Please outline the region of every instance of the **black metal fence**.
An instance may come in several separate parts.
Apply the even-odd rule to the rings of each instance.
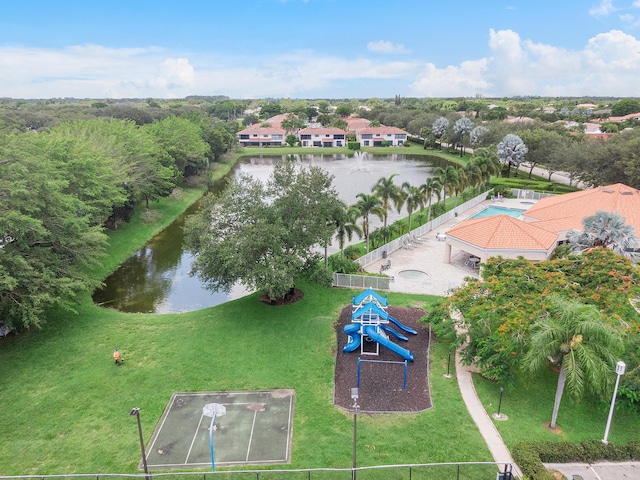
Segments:
[[[511,464],[498,464],[490,462],[461,462],[459,463],[421,464],[409,465],[391,465],[368,467],[334,469],[327,468],[290,470],[230,470],[211,472],[182,472],[139,474],[89,474],[55,475],[0,476],[0,480],[128,480],[136,479],[147,480],[283,480],[348,480],[352,479],[367,480],[494,480],[499,472],[511,471]]]

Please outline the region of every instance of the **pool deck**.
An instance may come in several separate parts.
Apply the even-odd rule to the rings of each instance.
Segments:
[[[460,286],[467,277],[478,278],[478,269],[466,264],[470,254],[462,250],[452,248],[451,263],[447,263],[445,259],[445,241],[441,241],[436,237],[438,233],[442,234],[463,221],[468,219],[486,207],[491,206],[522,209],[526,210],[535,203],[521,199],[505,198],[501,201],[487,200],[440,226],[437,231],[431,231],[419,238],[421,242],[410,249],[403,248],[390,253],[388,257],[391,262],[391,267],[384,272],[395,279],[391,283],[390,291],[399,293],[428,294],[443,296],[451,289]],[[405,279],[397,274],[403,270],[419,270],[428,274],[429,278],[425,280],[415,280]],[[381,264],[387,260],[379,260],[367,266],[365,270],[372,273],[379,273]]]

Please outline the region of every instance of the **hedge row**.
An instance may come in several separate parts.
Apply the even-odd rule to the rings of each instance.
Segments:
[[[577,443],[565,442],[523,442],[515,445],[512,452],[515,463],[519,466],[525,476],[533,480],[553,480],[551,473],[545,469],[543,463],[592,463],[605,460],[610,461],[631,461],[640,460],[640,441],[633,441],[625,445],[604,444],[601,440],[589,440]]]

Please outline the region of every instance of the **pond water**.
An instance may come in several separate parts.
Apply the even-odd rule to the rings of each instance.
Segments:
[[[208,291],[197,277],[189,275],[193,258],[192,254],[183,248],[183,227],[185,217],[196,212],[199,207],[197,202],[167,228],[152,239],[105,280],[105,287],[94,292],[93,299],[97,304],[127,312],[156,313],[180,313],[214,306],[250,293],[240,286],[235,287],[230,293]],[[306,166],[311,165],[321,167],[334,176],[334,185],[341,199],[350,205],[356,202],[356,195],[360,193],[371,193],[371,187],[379,178],[397,174],[393,181],[399,186],[406,181],[413,185],[419,185],[432,175],[433,167],[446,166],[447,162],[437,157],[430,156],[395,154],[381,156],[358,153],[354,155],[295,155],[296,160]],[[265,180],[269,177],[276,162],[283,161],[287,156],[263,156],[243,157],[229,175],[244,173]],[[389,223],[406,216],[406,210],[398,213],[394,210],[389,214]],[[211,189],[219,191],[225,185],[226,179],[216,183]],[[372,230],[381,225],[380,221],[376,218],[371,220]],[[334,245],[329,249],[330,254],[336,251],[338,247]]]

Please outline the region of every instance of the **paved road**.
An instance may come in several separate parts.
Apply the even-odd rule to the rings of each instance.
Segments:
[[[557,470],[571,480],[573,475],[580,475],[575,479],[590,480],[607,480],[630,479],[640,479],[640,463],[628,462],[612,463],[608,462],[591,464],[581,464],[577,463],[567,464],[544,464],[547,469]]]

